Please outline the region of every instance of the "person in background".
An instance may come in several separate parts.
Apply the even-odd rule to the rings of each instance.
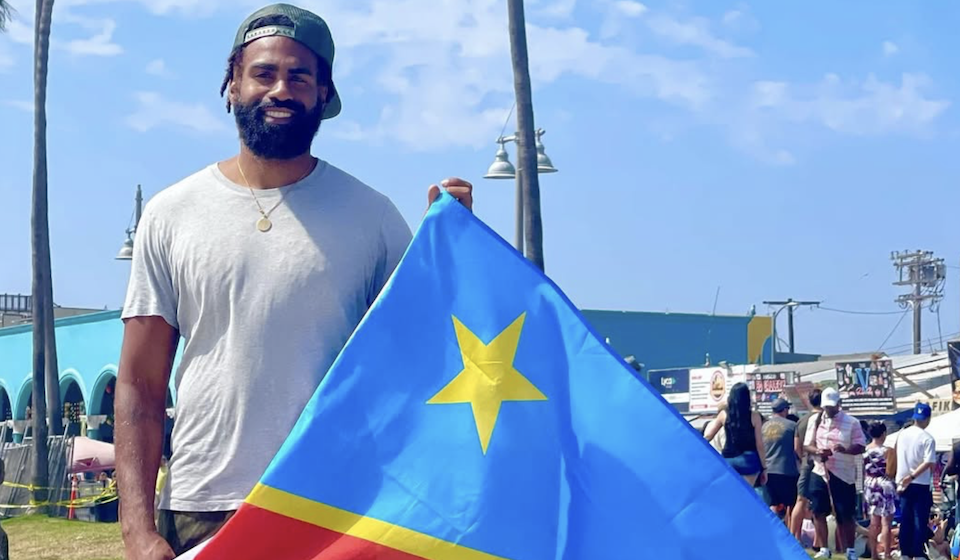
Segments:
[[[894,481],[887,474],[887,466],[895,460],[894,450],[884,445],[888,428],[883,422],[877,421],[869,424],[868,432],[872,441],[867,447],[863,456],[865,477],[864,482],[864,498],[868,508],[867,512],[870,517],[869,540],[873,559],[878,559],[878,537],[884,551],[890,551],[892,546],[891,524],[896,510],[896,502],[898,498]]]
[[[909,560],[926,557],[925,544],[929,535],[928,525],[932,506],[932,469],[936,460],[934,438],[926,430],[931,420],[931,409],[928,403],[916,403],[913,416],[914,425],[905,429],[897,436],[897,471],[896,478],[897,490],[900,494],[900,501],[902,516],[900,539],[901,555],[902,560]]]
[[[837,532],[841,548],[846,549],[846,560],[855,560],[857,556],[854,546],[857,509],[856,472],[861,466],[857,458],[865,449],[866,439],[858,420],[840,409],[840,393],[835,388],[827,388],[820,394],[823,411],[810,420],[804,440],[806,450],[816,458],[809,482],[811,508],[815,517],[815,525],[821,547],[815,558],[831,558],[831,553],[827,545],[827,515],[833,512],[837,522]]]
[[[783,518],[785,523],[789,524],[791,520],[792,508],[796,501],[799,475],[798,462],[794,444],[797,424],[786,417],[792,405],[789,401],[779,397],[772,405],[773,415],[762,425],[763,444],[767,454],[765,458],[767,477],[766,492],[770,509],[776,514],[782,511],[786,514]]]
[[[797,489],[797,499],[793,509],[790,528],[792,534],[800,541],[802,535],[803,520],[807,517],[809,510],[809,492],[808,483],[810,474],[813,468],[813,457],[805,451],[804,440],[809,420],[821,412],[821,388],[815,387],[808,395],[808,400],[811,411],[799,420],[795,434],[794,444],[796,456],[800,462]],[[821,547],[824,543],[818,542],[815,537],[814,542],[815,549]]]
[[[732,468],[752,487],[756,484],[763,484],[766,479],[762,457],[766,457],[761,431],[761,416],[753,409],[749,388],[746,383],[739,382],[732,387],[728,398],[726,408],[720,411],[717,417],[706,430],[705,438],[711,442],[722,429],[725,439],[721,454]]]
[[[946,489],[948,484],[953,484],[952,489],[956,504],[954,514],[954,527],[960,528],[960,496],[958,496],[957,482],[960,475],[960,441],[956,441],[953,445],[951,453],[942,475],[941,486]]]

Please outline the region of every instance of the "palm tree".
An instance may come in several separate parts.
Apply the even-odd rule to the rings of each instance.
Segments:
[[[523,0],[508,0],[509,31],[517,108],[518,134],[518,167],[524,199],[525,220],[524,224],[526,257],[544,271],[544,259],[542,243],[542,223],[540,209],[540,197],[535,139],[535,129],[532,99],[532,89],[529,71]]]
[[[13,7],[8,1],[4,0],[0,0],[0,32],[5,31],[6,27],[6,23],[12,18],[13,12]]]
[[[53,319],[52,280],[48,221],[46,131],[46,93],[53,0],[36,0],[35,37],[34,158],[32,225],[33,296],[32,300],[33,334],[34,464],[34,486],[42,490],[35,490],[35,497],[41,504],[47,500],[45,490],[49,482],[47,413],[49,413],[49,426],[58,434],[62,429],[59,390],[59,380]]]

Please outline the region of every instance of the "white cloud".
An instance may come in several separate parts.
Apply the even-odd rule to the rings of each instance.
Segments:
[[[758,81],[753,83],[748,94],[738,96],[734,94],[721,101],[727,111],[710,111],[714,123],[723,128],[732,146],[757,159],[773,165],[793,165],[797,159],[792,150],[784,144],[800,146],[821,141],[824,133],[851,136],[926,135],[935,131],[936,122],[950,106],[950,102],[927,93],[931,83],[925,75],[905,74],[898,81],[885,82],[871,75],[861,80],[843,80],[834,74],[828,74],[813,84],[801,84],[778,81]]]
[[[34,105],[32,101],[20,100],[3,100],[2,104],[19,110],[24,112],[33,113],[34,111]]]
[[[898,53],[900,49],[899,49],[898,45],[890,41],[884,41],[882,45],[883,52],[885,56],[892,56]]]
[[[681,21],[671,16],[664,14],[656,14],[644,19],[651,31],[677,45],[685,45],[699,47],[709,53],[725,58],[735,58],[752,56],[753,52],[747,48],[739,46],[717,37],[713,34],[709,20],[698,17],[685,21]]]
[[[138,103],[138,107],[136,111],[124,119],[127,125],[140,132],[146,132],[161,127],[169,127],[180,128],[201,133],[217,133],[227,130],[226,124],[212,113],[210,109],[204,105],[197,103],[187,103],[166,99],[158,92],[139,92],[134,95]]]
[[[642,3],[631,0],[619,0],[614,3],[614,9],[621,15],[629,17],[639,17],[648,11],[648,8]]]
[[[345,116],[357,125],[349,128],[348,137],[368,141],[397,140],[415,149],[441,149],[445,147],[481,147],[495,139],[513,102],[513,86],[506,11],[500,0],[470,0],[437,2],[433,0],[377,0],[364,4],[346,0],[305,0],[305,8],[319,8],[332,27],[338,47],[338,59],[350,59],[350,79],[340,83],[341,88],[367,84],[357,83],[361,78],[371,81],[389,100],[373,123],[351,115],[350,99],[345,100]],[[537,89],[568,75],[622,87],[639,95],[696,107],[710,98],[709,80],[703,76],[695,63],[636,53],[624,47],[596,42],[585,29],[573,26],[555,27],[528,19],[527,26],[531,76]],[[537,2],[536,9],[558,5]],[[340,75],[335,64],[335,78]]]
[[[170,78],[174,77],[172,72],[168,69],[164,60],[162,59],[156,59],[147,64],[145,72],[152,75],[164,78]]]
[[[117,26],[116,21],[110,18],[96,19],[79,15],[69,9],[70,1],[63,1],[64,5],[58,5],[53,16],[55,29],[51,36],[51,49],[61,49],[78,56],[115,56],[123,53],[123,48],[112,40]],[[19,17],[9,23],[7,35],[14,43],[32,46],[34,41],[34,32],[33,27],[35,8],[30,2],[13,3]],[[81,27],[93,36],[81,38],[65,39],[65,37],[75,34],[75,27]]]
[[[32,45],[34,40],[34,33],[32,28],[22,21],[15,19],[8,23],[6,35],[14,42],[19,44]],[[32,25],[32,16],[30,22]]]
[[[13,55],[5,50],[2,44],[0,44],[0,72],[3,72],[14,66],[15,62]]]
[[[536,17],[557,18],[562,19],[569,18],[574,12],[576,5],[576,0],[541,0],[540,2],[531,2],[530,14]]]
[[[62,42],[51,40],[52,46],[62,48],[74,55],[81,56],[87,55],[94,56],[115,56],[123,53],[123,48],[118,44],[112,42],[113,35],[116,28],[116,22],[110,18],[101,21],[88,23],[85,27],[100,26],[100,31],[91,37],[84,39],[76,39]]]
[[[754,87],[756,106],[775,110],[775,114],[788,121],[817,124],[839,133],[855,135],[873,135],[889,133],[913,133],[922,132],[947,110],[951,104],[949,100],[931,97],[925,93],[932,83],[925,74],[902,74],[899,83],[881,81],[871,74],[863,81],[852,80],[845,82],[837,75],[828,74],[819,83],[811,85],[790,85],[782,83],[758,82]]]
[[[759,30],[761,26],[757,19],[751,13],[749,6],[742,4],[735,9],[730,10],[724,13],[720,20],[721,24],[728,30],[736,32],[752,33]]]

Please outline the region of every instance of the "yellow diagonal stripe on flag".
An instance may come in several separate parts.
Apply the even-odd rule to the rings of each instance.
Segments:
[[[259,483],[247,499],[247,503],[265,510],[339,533],[355,537],[429,560],[508,560],[503,557],[493,555],[469,548],[400,526],[350,512],[285,492]]]

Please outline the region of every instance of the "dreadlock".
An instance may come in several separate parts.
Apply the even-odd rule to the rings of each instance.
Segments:
[[[241,44],[233,49],[227,61],[225,76],[220,89],[220,94],[222,98],[230,83],[234,78],[234,69],[239,67],[242,63],[242,57],[246,44]],[[248,27],[245,32],[271,25],[294,26],[293,20],[284,15],[271,15],[254,20]],[[317,82],[318,86],[329,86],[332,81],[332,70],[326,61],[317,56],[317,63],[318,71]],[[227,112],[231,113],[232,105],[227,95],[226,108]],[[329,90],[327,97],[319,100],[322,104],[329,100]]]

